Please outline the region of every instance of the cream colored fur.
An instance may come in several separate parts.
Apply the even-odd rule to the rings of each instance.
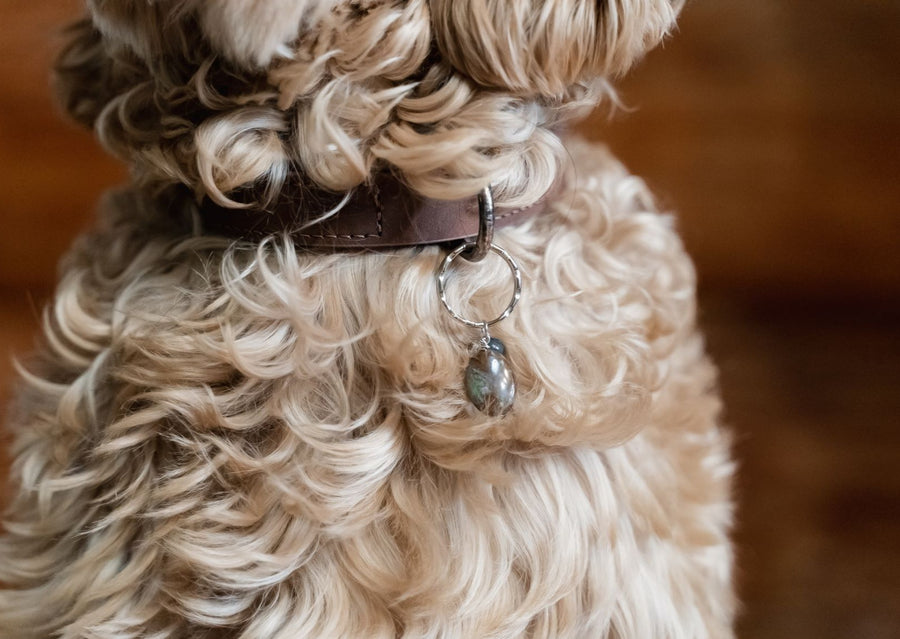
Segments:
[[[95,0],[60,61],[60,89],[68,110],[135,166],[135,185],[107,198],[99,225],[74,246],[45,318],[46,347],[27,368],[9,424],[16,434],[12,478],[16,486],[0,548],[0,638],[474,639],[539,638],[679,639],[732,637],[730,460],[726,436],[719,430],[715,376],[694,325],[694,273],[668,217],[658,213],[645,186],[601,149],[552,132],[608,93],[608,82],[669,30],[679,6],[662,0],[563,0],[254,1]],[[529,203],[563,172],[566,188],[546,214],[498,233],[496,240],[522,264],[525,290],[520,307],[494,331],[507,345],[520,389],[516,407],[506,419],[485,417],[469,407],[460,381],[472,335],[443,311],[434,288],[437,247],[355,255],[308,255],[276,236],[255,247],[195,233],[196,198],[179,196],[178,183],[227,205],[232,189],[256,181],[266,183],[265,199],[276,198],[289,171],[298,169],[332,189],[351,188],[384,165],[432,197],[469,197],[492,182],[501,203]],[[493,259],[456,277],[452,294],[484,314],[508,295],[506,266]]]

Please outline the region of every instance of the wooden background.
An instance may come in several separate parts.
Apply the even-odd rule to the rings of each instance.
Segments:
[[[680,227],[701,274],[702,319],[721,370],[729,426],[734,430],[741,471],[738,487],[739,580],[745,607],[739,634],[748,639],[895,639],[900,633],[900,349],[900,10],[896,0],[691,0],[676,34],[621,85],[628,111],[593,116],[580,129],[592,139],[606,140],[634,171],[646,177],[666,206],[678,211]],[[5,355],[28,350],[39,307],[49,293],[58,256],[89,219],[99,192],[126,177],[126,171],[99,151],[89,135],[58,118],[46,80],[60,25],[80,11],[78,0],[5,0],[0,7],[0,199],[0,402],[8,391],[10,377]]]

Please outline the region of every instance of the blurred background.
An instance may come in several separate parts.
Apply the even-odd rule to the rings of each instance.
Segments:
[[[700,319],[721,372],[727,424],[733,431],[740,472],[736,487],[739,586],[744,606],[738,634],[745,639],[895,639],[900,636],[900,2],[895,0],[689,0],[676,34],[620,85],[625,108],[612,116],[600,112],[579,127],[586,137],[606,141],[633,171],[647,178],[665,208],[677,212],[679,226],[700,273]],[[88,134],[61,120],[50,96],[48,74],[61,25],[81,12],[78,0],[5,0],[0,6],[0,119],[0,276],[0,402],[9,398],[11,355],[28,351],[55,277],[55,263],[75,234],[89,222],[100,191],[126,179],[126,170],[105,156]],[[0,458],[0,478],[7,460]]]

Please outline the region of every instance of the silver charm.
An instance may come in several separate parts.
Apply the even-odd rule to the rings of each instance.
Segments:
[[[443,306],[455,319],[468,326],[482,330],[481,338],[472,345],[470,362],[465,371],[465,390],[468,398],[478,410],[495,417],[507,414],[514,404],[516,389],[515,379],[506,357],[506,346],[499,340],[490,336],[489,327],[507,318],[512,312],[521,297],[522,287],[520,269],[514,259],[502,248],[492,243],[493,227],[493,211],[490,190],[486,189],[479,198],[481,222],[477,241],[465,243],[457,248],[444,259],[437,277],[439,295]],[[450,267],[455,259],[461,255],[470,261],[479,261],[489,252],[494,252],[506,261],[514,280],[513,294],[508,305],[500,315],[490,321],[474,321],[464,317],[451,307],[446,295],[446,283]]]

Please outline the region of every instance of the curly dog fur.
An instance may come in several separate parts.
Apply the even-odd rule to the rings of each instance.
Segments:
[[[21,386],[9,423],[15,434],[12,498],[0,544],[0,636],[21,639],[569,638],[670,639],[732,636],[730,459],[727,438],[719,428],[715,375],[694,325],[694,272],[668,217],[658,213],[647,188],[600,148],[555,133],[611,93],[609,83],[666,34],[681,6],[678,0],[221,0],[91,0],[91,17],[75,26],[58,65],[58,86],[67,110],[134,167],[134,184],[106,198],[99,224],[72,249],[45,319],[45,347],[21,372]],[[545,214],[498,232],[497,239],[522,265],[525,291],[519,309],[495,330],[508,346],[520,389],[515,411],[502,420],[472,412],[462,388],[467,332],[446,316],[434,290],[438,247],[349,255],[303,253],[279,235],[254,246],[197,233],[197,198],[237,207],[231,192],[253,182],[261,200],[275,200],[295,170],[332,190],[351,189],[385,166],[426,196],[468,198],[490,183],[500,204],[523,205],[536,201],[563,172],[566,189]],[[483,313],[508,295],[504,263],[494,259],[455,279],[455,295]]]

